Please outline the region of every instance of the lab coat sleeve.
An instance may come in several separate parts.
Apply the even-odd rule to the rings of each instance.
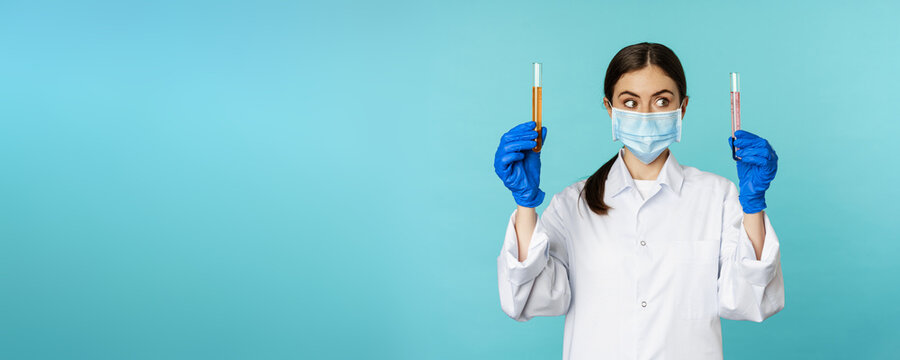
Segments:
[[[745,320],[761,322],[783,309],[785,304],[783,280],[780,259],[779,240],[771,224],[767,213],[764,213],[765,238],[760,259],[757,261],[753,245],[743,225],[743,211],[738,198],[738,191],[735,185],[729,181],[730,187],[724,200],[723,219],[719,265],[718,290],[718,311],[721,318],[733,320]]]
[[[514,210],[509,220],[501,253],[497,259],[499,288],[501,307],[506,314],[517,321],[526,321],[536,316],[559,316],[567,313],[571,298],[570,285],[568,275],[567,232],[559,212],[560,198],[556,194],[551,200],[548,206],[538,219],[529,246],[528,255],[524,262],[518,262],[518,241],[514,223],[518,209]]]

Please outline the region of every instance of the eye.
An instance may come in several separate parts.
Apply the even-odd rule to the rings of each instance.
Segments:
[[[666,98],[658,98],[656,102],[657,106],[664,107],[668,106],[669,102],[670,101]]]
[[[624,102],[625,106],[630,108],[635,106],[635,101],[630,99]]]

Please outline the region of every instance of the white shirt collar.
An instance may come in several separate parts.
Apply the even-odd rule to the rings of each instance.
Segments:
[[[635,184],[634,180],[631,176],[624,161],[624,147],[619,150],[617,158],[611,168],[607,178],[607,191],[609,191],[610,197],[615,197],[628,187],[634,188]],[[683,168],[678,162],[670,150],[666,160],[657,178],[660,184],[674,193],[680,196],[684,177],[683,172]]]

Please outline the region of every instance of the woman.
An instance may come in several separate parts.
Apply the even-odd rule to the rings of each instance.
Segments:
[[[642,43],[622,48],[609,63],[604,85],[604,104],[612,120],[613,139],[623,141],[624,147],[587,179],[576,182],[553,196],[539,220],[534,208],[542,203],[545,194],[539,188],[540,153],[533,151],[538,133],[532,121],[521,124],[504,134],[495,156],[495,171],[512,193],[517,205],[510,218],[503,247],[497,261],[501,309],[516,321],[527,321],[533,317],[566,315],[563,354],[564,359],[722,359],[720,318],[760,322],[784,308],[784,291],[778,240],[766,214],[764,194],[776,172],[777,156],[767,141],[746,131],[738,131],[728,141],[736,150],[740,190],[727,178],[678,163],[667,146],[681,138],[681,122],[687,106],[686,81],[680,61],[670,49],[660,44]],[[547,129],[543,127],[541,140],[546,139]],[[730,156],[731,148],[722,152]]]

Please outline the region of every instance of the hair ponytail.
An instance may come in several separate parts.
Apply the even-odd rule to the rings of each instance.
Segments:
[[[588,178],[580,194],[585,196],[586,203],[593,212],[599,215],[606,215],[608,210],[612,208],[603,201],[605,188],[605,185],[609,172],[618,156],[618,151],[611,159],[604,164],[592,175]]]

